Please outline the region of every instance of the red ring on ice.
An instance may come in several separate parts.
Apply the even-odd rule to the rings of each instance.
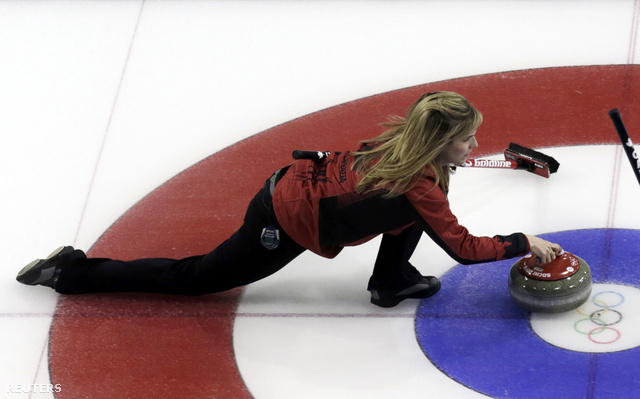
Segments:
[[[427,84],[384,93],[339,105],[288,122],[241,141],[205,159],[168,181],[131,208],[107,230],[90,251],[90,255],[130,259],[144,257],[179,257],[208,252],[239,227],[246,204],[272,170],[289,163],[291,150],[298,148],[315,149],[352,148],[359,140],[377,135],[382,129],[378,124],[390,114],[403,115],[409,105],[423,93],[438,90],[456,91],[466,96],[485,116],[475,156],[500,153],[511,140],[530,148],[592,144],[615,143],[617,139],[607,115],[608,110],[619,107],[629,131],[640,131],[640,100],[632,94],[640,91],[640,65],[611,65],[537,69],[489,74]],[[233,354],[233,321],[241,290],[237,289],[228,293],[194,298],[180,298],[140,294],[118,295],[69,296],[60,298],[50,331],[49,362],[51,381],[64,387],[57,399],[76,397],[106,398],[123,397],[216,397],[251,398],[239,372]]]

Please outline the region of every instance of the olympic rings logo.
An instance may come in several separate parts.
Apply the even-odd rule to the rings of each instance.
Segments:
[[[581,319],[574,323],[574,328],[576,332],[586,336],[592,342],[598,344],[610,344],[618,341],[621,337],[621,332],[616,328],[611,326],[616,325],[622,321],[623,317],[622,313],[614,309],[624,303],[625,297],[620,293],[613,291],[603,291],[593,296],[591,301],[598,309],[590,314],[587,314],[576,308],[576,312],[586,317]],[[611,305],[601,298],[606,294],[611,294],[617,298]]]

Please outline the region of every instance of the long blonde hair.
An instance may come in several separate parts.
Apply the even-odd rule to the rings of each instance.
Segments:
[[[426,166],[430,165],[435,173],[435,185],[440,185],[445,194],[449,183],[450,167],[438,165],[436,159],[446,145],[459,137],[476,130],[482,122],[482,115],[461,95],[451,92],[435,92],[425,94],[412,105],[404,118],[396,116],[381,125],[389,128],[381,136],[361,142],[366,146],[360,151],[352,152],[356,159],[353,165],[353,170],[362,175],[363,179],[355,187],[359,193],[380,189],[388,189],[387,198],[400,195],[412,188],[421,176]]]

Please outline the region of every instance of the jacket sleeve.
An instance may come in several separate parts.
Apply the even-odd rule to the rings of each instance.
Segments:
[[[442,248],[448,255],[461,264],[471,264],[488,262],[522,256],[529,252],[529,243],[525,235],[521,233],[515,233],[508,235],[497,235],[493,237],[474,236],[463,226],[459,224],[457,219],[450,209],[447,198],[439,187],[419,186],[405,194],[414,209],[416,222],[434,242]]]

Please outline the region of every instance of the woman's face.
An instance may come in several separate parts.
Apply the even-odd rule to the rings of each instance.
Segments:
[[[472,152],[472,150],[479,146],[475,137],[476,131],[475,131],[459,137],[446,145],[438,156],[437,161],[440,166],[453,165],[463,165]]]

